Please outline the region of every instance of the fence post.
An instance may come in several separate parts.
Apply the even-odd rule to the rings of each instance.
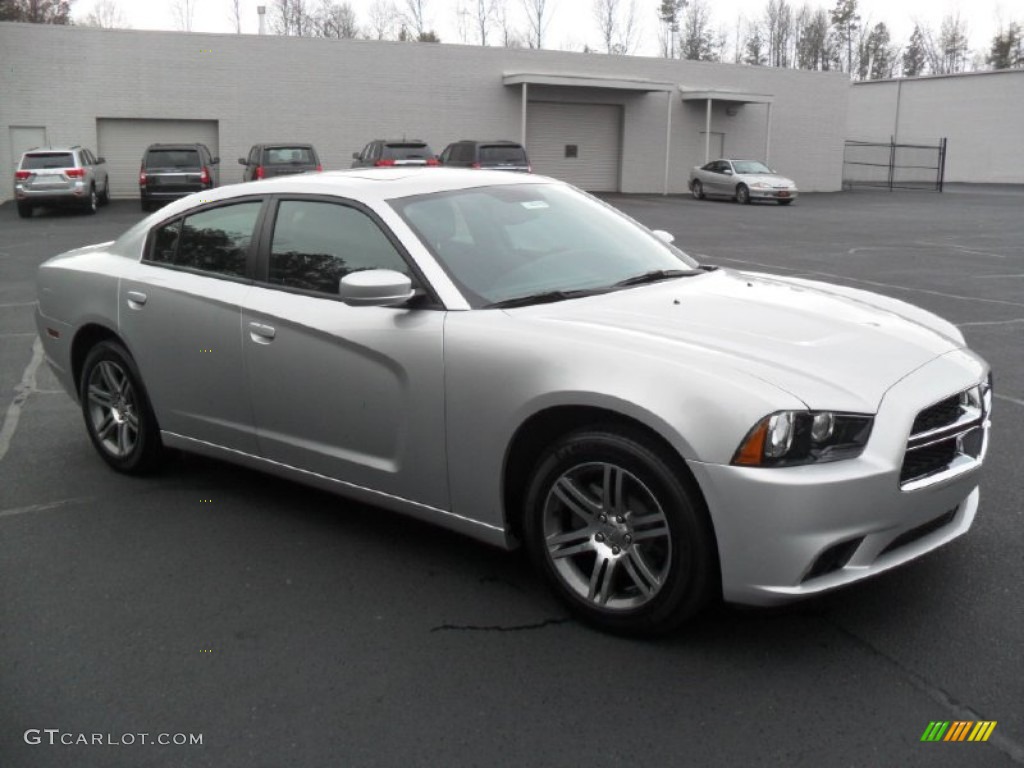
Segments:
[[[895,136],[891,136],[890,141],[890,153],[888,175],[888,187],[891,193],[894,188],[894,179],[895,159],[896,149]]]
[[[940,139],[939,150],[939,163],[937,183],[937,191],[943,192],[945,169],[946,161],[947,143],[948,139],[944,137],[945,138]]]

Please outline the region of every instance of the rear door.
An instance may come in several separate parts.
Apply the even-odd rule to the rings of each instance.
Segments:
[[[147,178],[146,182],[148,191],[152,193],[185,194],[203,190],[202,180],[203,162],[198,148],[151,148],[146,153],[144,163]]]
[[[240,308],[251,289],[250,252],[261,216],[263,198],[254,197],[208,206],[160,225],[151,234],[144,257],[122,281],[120,291],[120,330],[142,374],[162,429],[192,439],[255,455],[258,451],[244,368]]]

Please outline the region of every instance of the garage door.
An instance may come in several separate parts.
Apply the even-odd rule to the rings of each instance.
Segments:
[[[622,107],[618,105],[568,104],[563,103],[529,102],[527,113],[527,147],[534,171],[564,180],[588,191],[618,191],[621,159],[621,141]]]
[[[142,158],[147,147],[155,143],[203,143],[209,148],[213,156],[219,156],[219,137],[217,121],[97,118],[98,153],[105,158],[107,162],[112,195],[116,197],[139,197],[138,176]]]

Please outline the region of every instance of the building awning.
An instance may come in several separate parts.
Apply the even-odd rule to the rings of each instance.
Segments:
[[[632,78],[603,77],[587,75],[536,73],[512,73],[503,75],[503,84],[507,86],[524,85],[555,86],[604,89],[639,92],[673,92],[678,86],[674,83]]]
[[[731,90],[718,88],[705,88],[701,89],[679,86],[682,101],[716,101],[737,103],[741,104],[752,103],[771,104],[774,100],[774,95]]]

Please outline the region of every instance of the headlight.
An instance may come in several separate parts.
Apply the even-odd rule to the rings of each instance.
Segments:
[[[873,417],[868,415],[819,411],[781,411],[762,418],[750,431],[741,443],[732,460],[732,464],[746,466],[776,467],[828,462],[857,457],[862,452],[872,429]]]
[[[763,189],[770,189],[771,185],[767,183],[763,182],[755,182],[750,185],[754,188]]]

